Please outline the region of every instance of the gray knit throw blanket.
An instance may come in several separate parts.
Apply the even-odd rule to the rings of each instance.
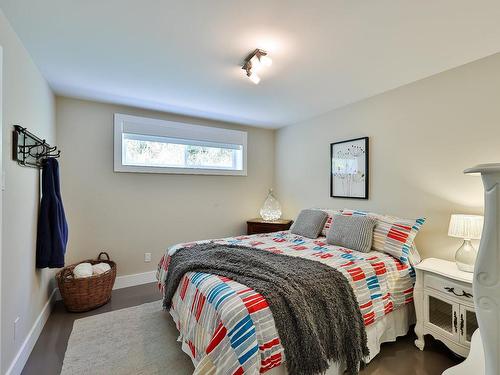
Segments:
[[[213,274],[227,277],[251,288],[262,295],[266,300],[273,315],[276,327],[285,352],[288,373],[292,375],[305,375],[322,374],[328,369],[330,361],[345,363],[348,374],[357,374],[360,365],[369,353],[365,328],[355,295],[349,283],[342,273],[333,268],[316,261],[290,256],[277,254],[263,250],[241,246],[206,243],[178,250],[172,257],[168,269],[163,305],[168,310],[171,306],[172,298],[184,274],[188,272],[199,272]]]

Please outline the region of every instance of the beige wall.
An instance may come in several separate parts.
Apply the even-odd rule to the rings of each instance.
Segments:
[[[0,41],[4,56],[3,107],[3,168],[6,173],[6,188],[4,195],[1,286],[2,374],[6,370],[48,298],[53,271],[35,270],[35,244],[38,197],[38,170],[18,166],[11,159],[11,126],[16,123],[25,126],[55,144],[55,121],[57,125],[57,142],[63,153],[60,160],[63,199],[69,224],[70,238],[66,260],[68,264],[94,256],[101,250],[107,250],[118,264],[120,276],[154,270],[166,247],[179,242],[241,234],[245,231],[245,220],[256,216],[268,189],[275,184],[286,217],[294,217],[301,208],[315,206],[364,209],[407,217],[428,216],[428,221],[417,241],[423,255],[450,258],[460,242],[445,236],[450,213],[480,213],[482,209],[482,186],[479,178],[464,176],[462,170],[477,163],[498,162],[500,158],[500,54],[490,57],[331,112],[306,122],[275,131],[248,127],[248,173],[247,177],[121,173],[113,173],[113,116],[115,112],[208,125],[242,129],[235,125],[166,114],[127,107],[59,97],[55,105],[51,91],[0,11]],[[370,199],[366,201],[329,198],[329,142],[361,136],[370,136]],[[17,316],[21,317],[18,340],[13,343],[13,322]],[[153,253],[152,263],[143,263],[144,251]]]
[[[0,44],[3,48],[3,161],[2,166],[6,176],[6,188],[3,194],[3,216],[1,300],[1,322],[2,326],[1,349],[2,358],[1,373],[5,373],[47,300],[52,288],[50,284],[53,272],[48,270],[35,270],[35,248],[37,213],[39,198],[39,179],[37,170],[18,166],[12,159],[12,124],[19,124],[28,128],[51,143],[55,142],[54,98],[50,89],[0,10]],[[13,341],[14,319],[20,317],[17,340]]]
[[[481,162],[500,162],[500,54],[434,76],[328,113],[309,121],[281,129],[276,134],[276,181],[278,198],[284,203],[286,217],[294,217],[301,208],[313,206],[362,209],[408,217],[425,216],[429,219],[416,241],[423,256],[451,258],[461,241],[446,236],[450,213],[482,213],[482,185],[479,177],[464,176],[462,170]],[[361,136],[370,136],[370,199],[366,201],[329,198],[329,143]]]
[[[217,176],[121,173],[113,173],[113,116],[114,112],[200,124],[242,129],[234,125],[214,122],[107,104],[57,97],[57,132],[62,151],[61,163],[61,177],[62,193],[69,225],[69,242],[66,261],[69,263],[96,256],[99,250],[106,249],[118,264],[119,276],[155,270],[159,259],[169,245],[180,242],[240,234],[245,232],[245,220],[256,216],[269,188],[273,182],[274,152],[274,131],[254,128],[244,128],[248,133],[248,176]],[[144,252],[152,252],[152,263],[144,263]]]

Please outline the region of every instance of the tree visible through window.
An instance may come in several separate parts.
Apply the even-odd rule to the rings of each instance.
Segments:
[[[231,148],[203,146],[155,141],[132,139],[124,135],[125,159],[123,164],[130,165],[155,166],[168,167],[191,167],[202,168],[235,169],[238,167],[238,160],[241,159],[241,147]]]
[[[187,146],[186,151],[188,155],[187,160],[187,164],[191,166],[208,166],[224,168],[232,168],[234,164],[235,160],[234,153],[235,150],[220,148],[211,147],[191,146]]]
[[[247,175],[247,132],[240,130],[198,125],[120,114],[115,114],[114,121],[114,171],[119,172],[201,174],[224,175]]]

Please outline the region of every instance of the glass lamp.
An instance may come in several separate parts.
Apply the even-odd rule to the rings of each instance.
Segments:
[[[280,219],[282,214],[280,205],[278,201],[274,195],[272,189],[270,189],[267,197],[261,209],[260,210],[260,214],[263,220],[268,221],[275,221]]]
[[[470,241],[473,240],[480,240],[482,231],[484,218],[483,216],[475,215],[468,215],[456,214],[451,216],[448,234],[449,236],[463,239],[463,242],[460,248],[455,252],[455,261],[459,269],[466,272],[473,272],[477,254],[477,250]]]

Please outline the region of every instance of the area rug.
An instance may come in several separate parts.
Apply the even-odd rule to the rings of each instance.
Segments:
[[[65,375],[96,374],[130,375],[135,374],[145,375],[162,374],[192,374],[193,366],[188,356],[182,352],[180,344],[177,340],[178,333],[170,316],[167,312],[162,310],[161,300],[154,302],[76,320],[68,343],[61,374]]]

